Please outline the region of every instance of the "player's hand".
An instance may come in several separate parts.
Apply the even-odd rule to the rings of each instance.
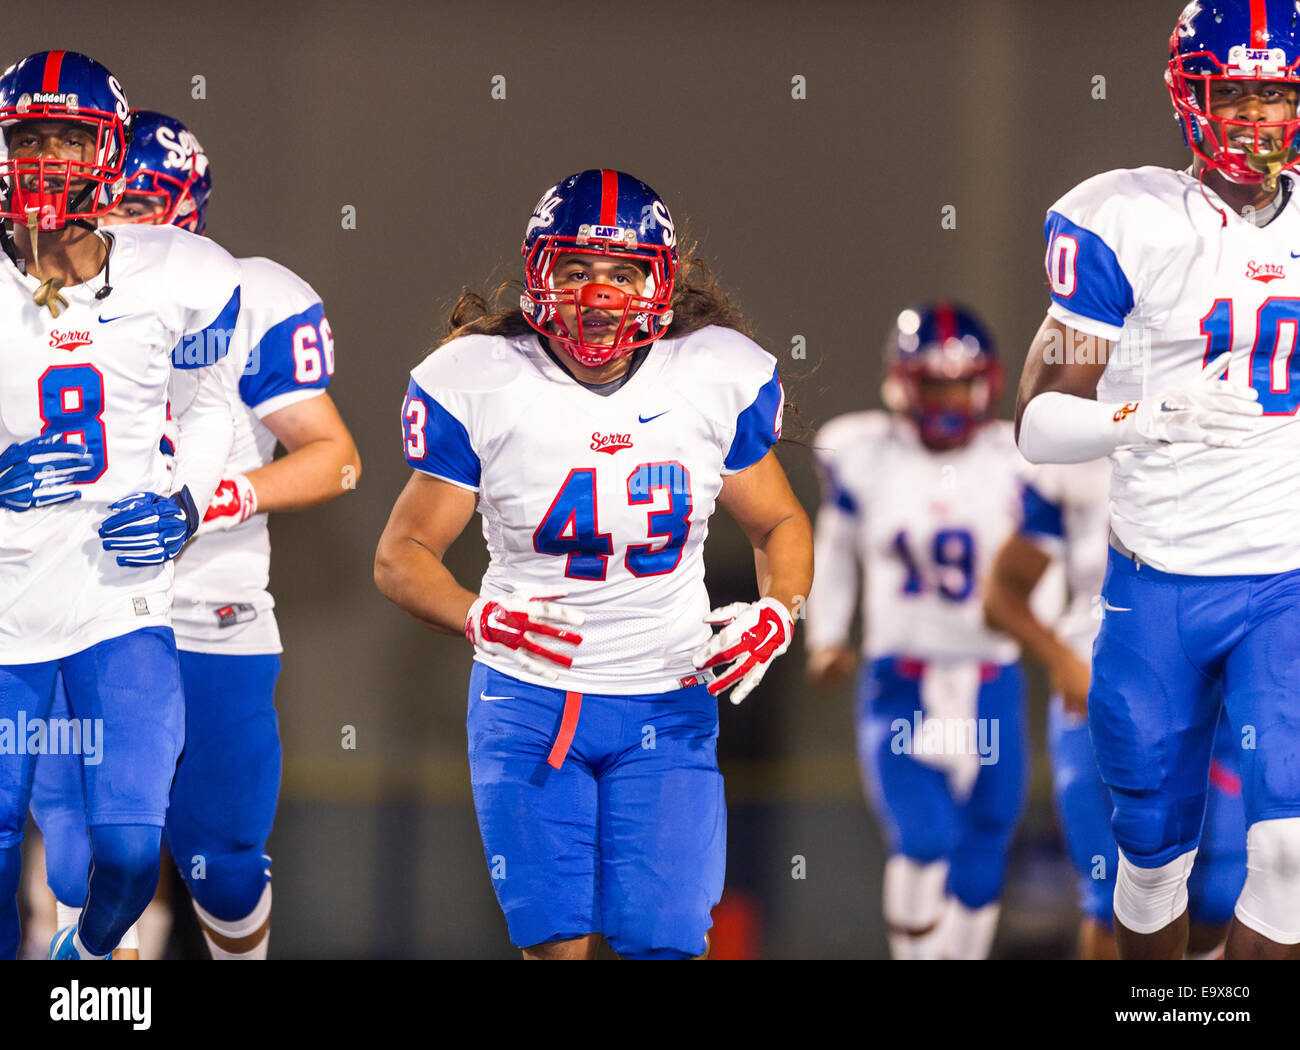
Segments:
[[[221,480],[196,534],[203,535],[213,531],[228,530],[240,524],[256,513],[258,504],[256,492],[246,476],[240,474]]]
[[[1230,355],[1224,352],[1192,382],[1140,402],[1134,419],[1136,431],[1144,438],[1155,443],[1197,442],[1216,447],[1236,448],[1241,446],[1246,436],[1256,429],[1256,422],[1264,410],[1258,401],[1258,392],[1252,387],[1221,380],[1228,370]]]
[[[553,599],[566,596],[564,592],[541,596],[531,596],[517,593],[494,599],[478,598],[470,608],[465,627],[466,637],[475,648],[487,654],[506,658],[532,673],[551,680],[559,678],[552,664],[567,668],[572,667],[572,657],[539,644],[539,639],[550,638],[576,646],[582,642],[581,635],[566,628],[580,626],[586,618],[581,611],[558,604]]]
[[[77,478],[93,468],[94,461],[85,445],[64,441],[63,433],[49,433],[35,439],[9,446],[0,456],[0,507],[17,511],[80,499],[82,491],[72,486]]]
[[[714,668],[735,661],[708,685],[709,691],[714,697],[738,682],[730,697],[732,704],[739,704],[761,680],[773,660],[787,650],[793,638],[794,623],[790,613],[782,603],[769,597],[754,603],[739,602],[713,610],[704,622],[724,628],[692,655],[696,669]]]
[[[167,496],[146,492],[134,493],[111,504],[108,509],[113,512],[100,526],[98,532],[105,550],[126,552],[117,556],[117,563],[125,567],[158,565],[175,558],[199,526],[198,512],[187,486],[177,493]]]
[[[836,686],[855,670],[858,660],[858,654],[850,647],[840,645],[827,647],[816,650],[809,655],[807,666],[807,675],[822,689],[830,689]]]
[[[1068,646],[1062,645],[1056,657],[1048,667],[1051,691],[1062,696],[1066,713],[1077,716],[1084,716],[1087,712],[1087,698],[1090,681],[1090,668]]]

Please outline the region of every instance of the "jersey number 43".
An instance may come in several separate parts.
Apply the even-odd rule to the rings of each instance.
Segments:
[[[534,548],[538,553],[566,557],[565,577],[603,582],[614,547],[611,533],[601,533],[598,520],[596,468],[576,468],[570,471],[533,536]],[[689,533],[692,504],[689,472],[681,463],[673,461],[641,464],[627,478],[627,502],[631,506],[653,503],[657,492],[668,492],[668,506],[665,510],[647,512],[646,539],[666,541],[658,547],[650,543],[627,546],[624,562],[629,572],[638,577],[668,574],[677,568]]]

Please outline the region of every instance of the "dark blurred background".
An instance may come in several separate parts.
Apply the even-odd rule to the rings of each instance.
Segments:
[[[1041,227],[1046,208],[1083,178],[1114,167],[1187,163],[1161,78],[1181,0],[829,2],[659,3],[616,7],[569,1],[154,4],[65,1],[50,18],[8,19],[2,62],[55,46],[93,54],[117,75],[133,105],[172,113],[192,127],[213,160],[209,234],[238,256],[267,255],[297,271],[321,293],[337,340],[338,370],[331,392],[359,442],[365,473],[358,490],[324,509],[274,518],[272,581],[286,651],[278,698],[286,763],[280,809],[270,846],[276,878],[272,957],[512,957],[482,854],[469,789],[464,720],[470,652],[463,640],[430,634],[385,601],[371,584],[372,553],[406,475],[397,423],[408,371],[444,333],[447,308],[461,290],[517,276],[523,226],[541,193],[565,174],[597,165],[628,170],[658,189],[743,308],[761,343],[781,360],[788,393],[811,428],[845,411],[878,406],[883,333],[904,304],[941,295],[969,302],[987,317],[1000,341],[1012,386],[1047,305]],[[885,956],[879,897],[884,851],[857,780],[850,687],[825,695],[806,686],[800,640],[741,708],[722,703],[722,751],[730,809],[728,919],[757,954],[784,958]],[[1060,851],[1042,742],[1042,684],[1032,694],[1035,758],[1032,801],[1015,846],[995,955],[1058,958],[1071,952],[1076,917],[1072,879]],[[709,587],[715,603],[754,596],[752,557],[738,529],[720,513],[708,539]],[[818,500],[807,445],[786,444],[780,457],[810,513]],[[453,549],[449,564],[472,587],[487,562],[476,524]],[[344,726],[356,727],[356,750],[341,748]],[[505,76],[505,100],[492,98],[493,77]],[[944,207],[955,207],[956,229],[942,228]],[[343,229],[342,209],[351,205],[357,228]],[[804,99],[792,98],[793,77],[804,77]]]

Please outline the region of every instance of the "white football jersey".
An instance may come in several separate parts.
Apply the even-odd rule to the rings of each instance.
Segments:
[[[267,258],[240,259],[242,306],[229,357],[222,367],[228,382],[236,389],[234,442],[224,476],[251,472],[273,461],[277,438],[260,420],[281,409],[325,392],[335,369],[333,336],[319,295],[295,273]],[[232,529],[205,533],[191,542],[176,562],[173,619],[178,647],[186,651],[248,655],[282,651],[269,585],[270,544],[267,513],[258,513]],[[183,422],[187,405],[172,402],[172,413]]]
[[[1041,547],[1049,555],[1063,560],[1069,595],[1067,607],[1055,622],[1055,631],[1086,664],[1091,662],[1092,645],[1102,623],[1101,595],[1109,548],[1109,489],[1111,469],[1107,459],[1075,464],[1050,464],[1033,467],[1025,497],[1025,517],[1021,530],[1023,536]]]
[[[0,256],[0,449],[51,432],[62,432],[85,443],[95,460],[94,475],[80,482],[81,500],[22,512],[0,509],[0,665],[58,659],[135,629],[170,624],[173,566],[121,568],[96,534],[110,503],[137,491],[168,492],[170,479],[160,446],[164,431],[169,382],[173,369],[200,367],[226,355],[240,304],[238,264],[219,245],[172,227],[114,226],[108,269],[87,283],[61,290],[69,306],[56,318],[32,299],[39,282]],[[97,298],[108,279],[112,293]]]
[[[1016,448],[1010,424],[997,420],[977,430],[968,445],[951,451],[931,452],[921,441],[914,424],[902,417],[872,410],[844,415],[827,423],[813,443],[826,494],[818,516],[815,581],[808,605],[808,649],[845,645],[859,589],[864,593],[862,651],[867,660],[896,655],[937,663],[969,661],[1009,664],[1019,659],[1017,643],[984,625],[980,587],[1004,541],[1019,527],[1022,517],[1022,473],[1027,467]]]
[[[533,333],[512,338],[471,335],[442,345],[414,369],[403,411],[406,456],[411,467],[478,493],[478,509],[491,560],[479,592],[489,598],[520,591],[543,595],[567,592],[562,602],[586,614],[581,645],[554,644],[575,661],[556,683],[533,677],[511,664],[476,652],[475,658],[507,674],[538,684],[582,691],[627,695],[668,691],[697,676],[690,654],[711,636],[702,549],[723,478],[759,462],[779,437],[783,397],[774,358],[735,330],[711,326],[679,338],[664,338],[651,345],[641,366],[622,387],[606,397],[583,388],[550,359]]]
[[[1217,449],[1196,442],[1120,448],[1112,455],[1111,524],[1120,541],[1155,568],[1174,573],[1204,576],[1277,573],[1300,568],[1300,429],[1293,425],[1300,402],[1300,203],[1292,181],[1292,199],[1268,225],[1258,229],[1186,173],[1155,167],[1110,172],[1085,181],[1051,208],[1046,225],[1052,316],[1069,328],[1117,342],[1119,352],[1109,361],[1096,393],[1102,402],[1135,402],[1194,381],[1208,361],[1230,352],[1229,381],[1255,386],[1265,413],[1241,449]]]

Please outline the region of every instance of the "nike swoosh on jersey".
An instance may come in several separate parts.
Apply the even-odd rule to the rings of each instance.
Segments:
[[[508,700],[514,698],[507,696],[490,696],[484,693],[481,693],[479,698],[483,701],[487,701]]]
[[[98,319],[100,324],[107,324],[127,316],[129,315],[119,315],[105,319],[101,314]]]
[[[1106,611],[1117,612],[1123,612],[1134,611],[1130,608],[1124,608],[1112,606],[1107,600],[1103,598],[1103,607]]]
[[[649,417],[638,415],[638,421],[641,423],[647,423],[652,421],[671,411],[671,409]]]

